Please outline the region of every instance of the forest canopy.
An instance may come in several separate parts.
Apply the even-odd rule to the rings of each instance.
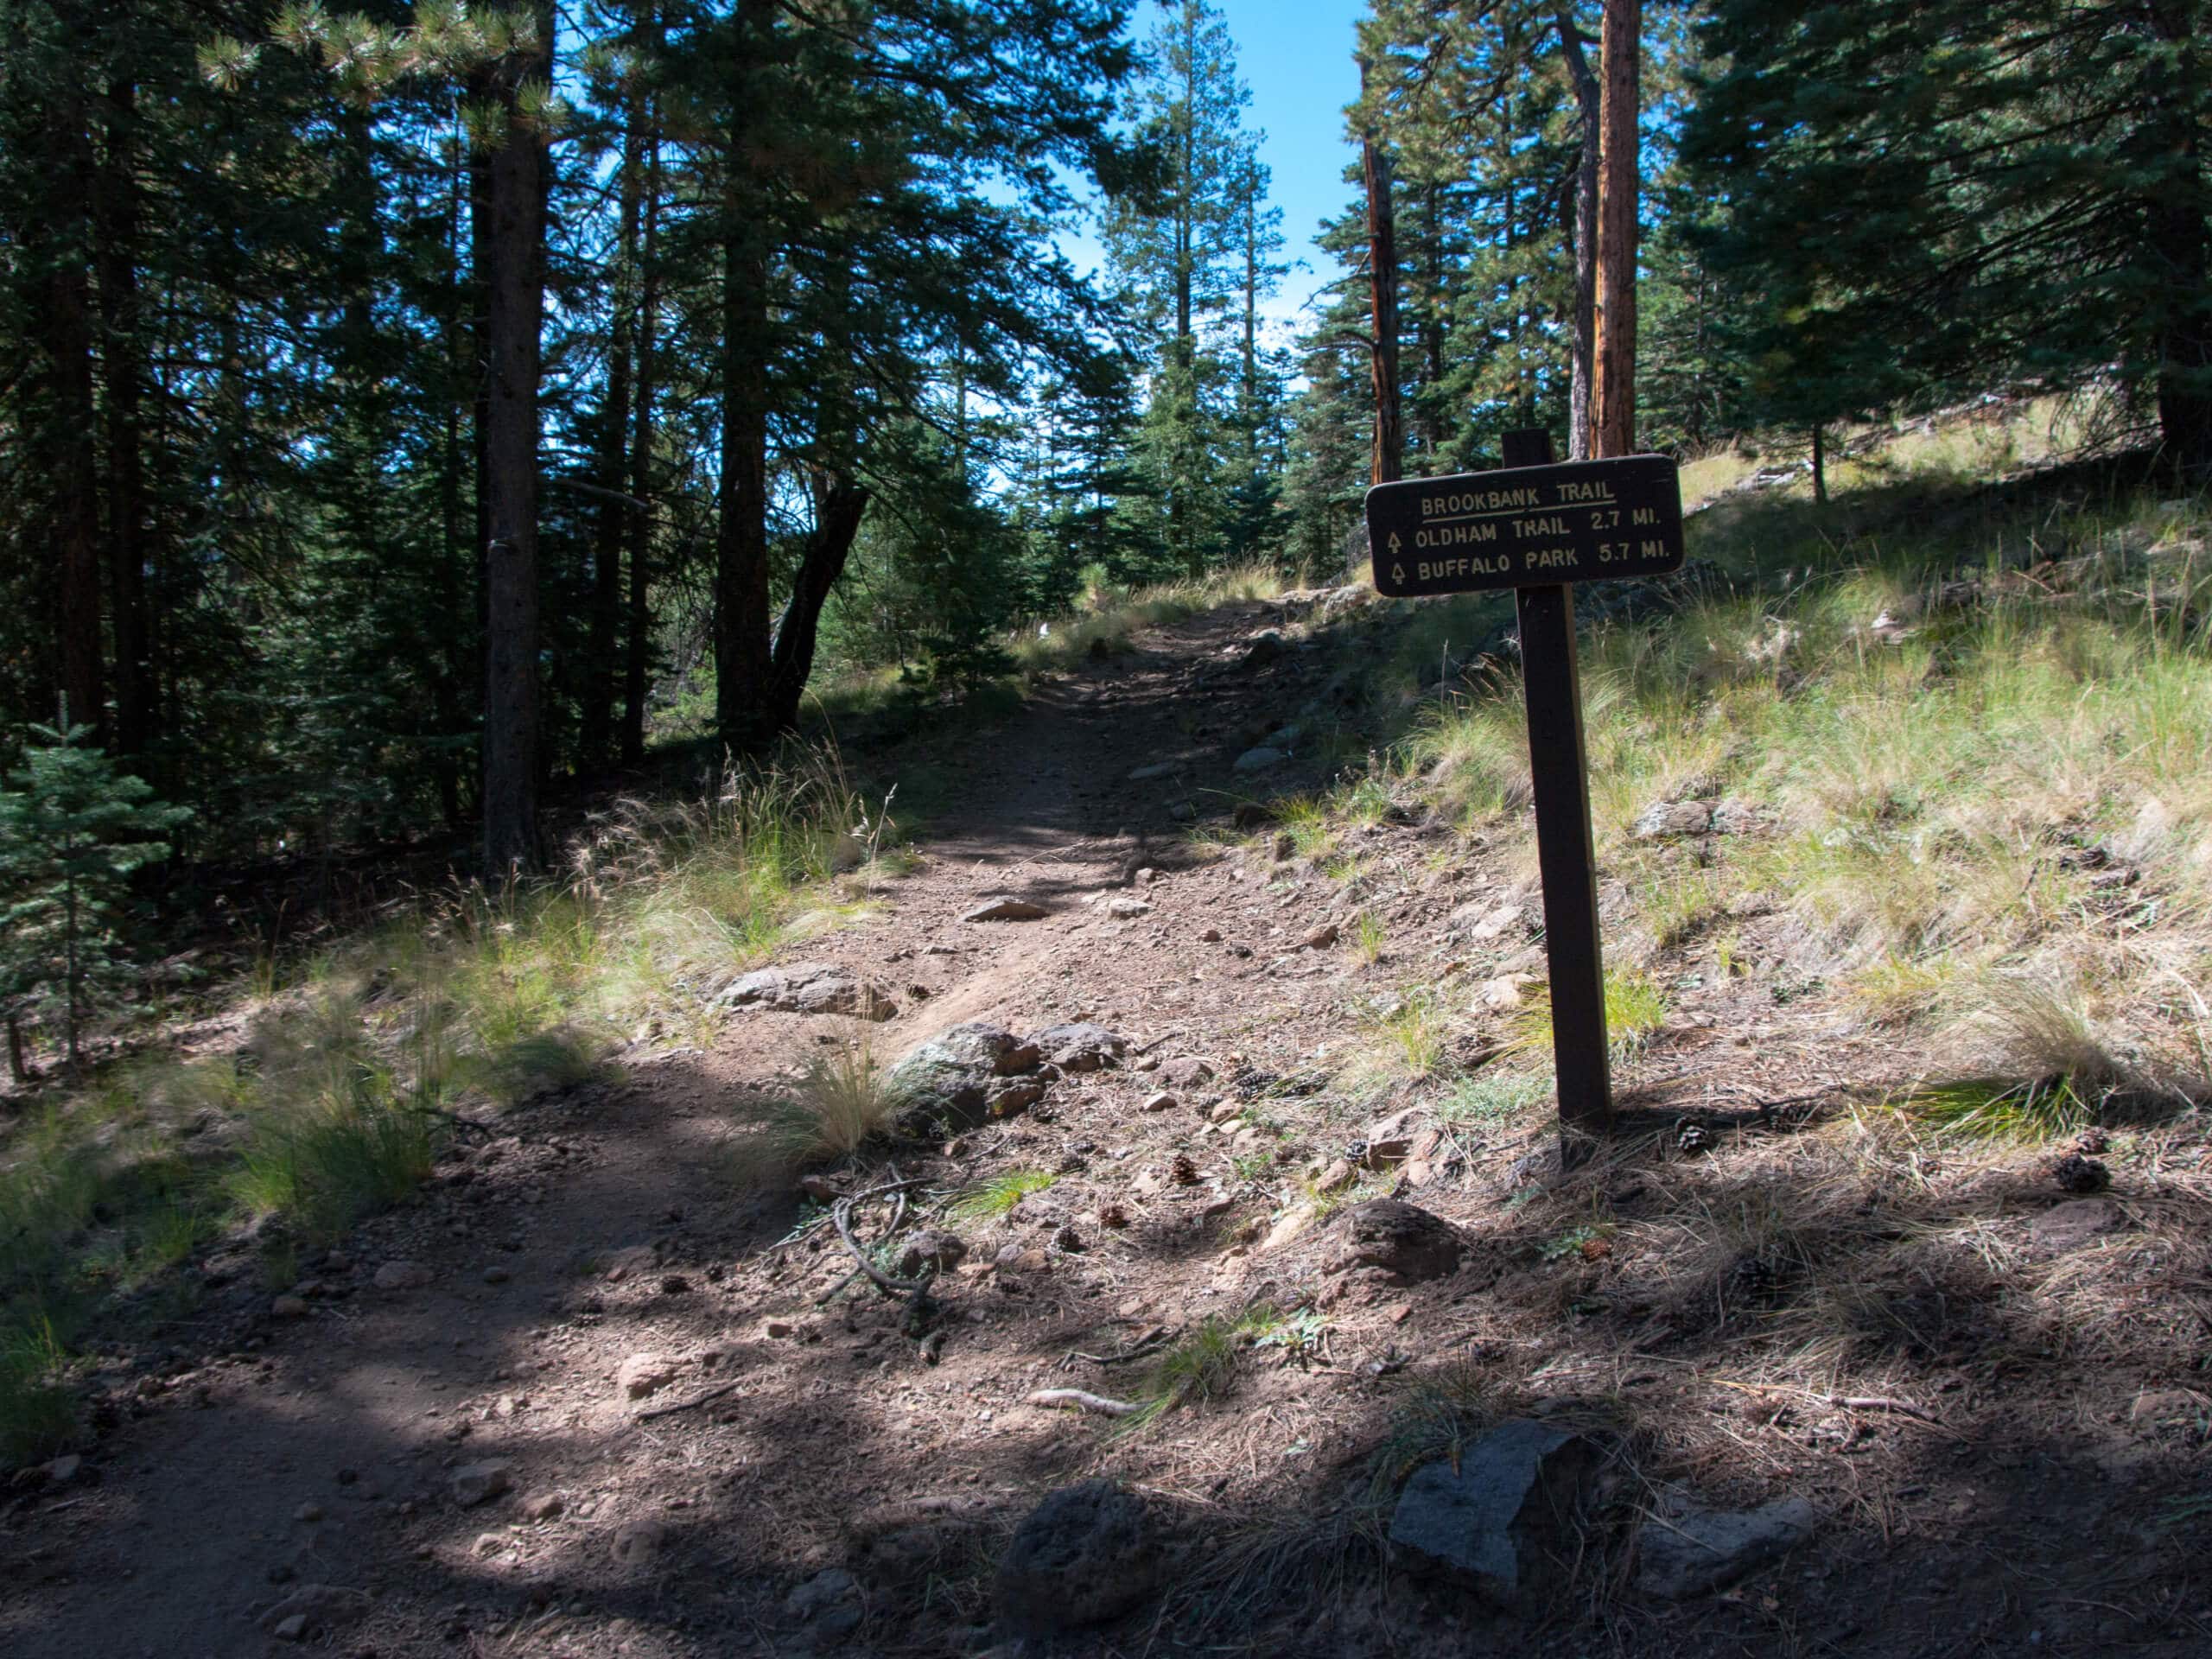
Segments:
[[[193,816],[173,839],[194,854],[246,857],[446,836],[496,872],[539,860],[544,803],[639,766],[659,741],[696,738],[756,754],[798,722],[810,683],[890,665],[926,695],[989,677],[1004,630],[1064,609],[1086,584],[1194,575],[1252,561],[1327,576],[1357,561],[1357,505],[1370,479],[1495,466],[1506,429],[1541,424],[1585,454],[1601,8],[1519,0],[1375,0],[1339,48],[1359,61],[1340,212],[1319,226],[1284,225],[1228,26],[1194,0],[593,0],[583,5],[151,3],[0,0],[0,763],[11,767],[59,722]],[[1682,454],[2028,382],[2095,400],[2107,442],[2152,444],[2184,468],[2212,460],[2201,4],[2178,0],[2012,5],[1651,3],[1642,20],[1638,443]],[[1269,307],[1315,231],[1328,280],[1287,327]],[[1077,232],[1104,249],[1094,272],[1066,251]]]

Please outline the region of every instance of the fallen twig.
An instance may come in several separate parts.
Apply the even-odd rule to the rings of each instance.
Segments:
[[[639,1411],[633,1414],[636,1421],[642,1421],[687,1412],[728,1394],[739,1386],[737,1381],[733,1380],[715,1386],[688,1400],[670,1405]]]
[[[1167,1340],[1164,1332],[1122,1351],[1111,1354],[1101,1355],[1081,1351],[1071,1351],[1062,1363],[1064,1367],[1077,1361],[1084,1361],[1103,1367],[1126,1363],[1155,1353]]]
[[[1027,1404],[1046,1408],[1074,1408],[1103,1415],[1122,1417],[1135,1415],[1146,1409],[1143,1404],[1120,1401],[1075,1389],[1056,1389],[1035,1391],[1027,1396]]]

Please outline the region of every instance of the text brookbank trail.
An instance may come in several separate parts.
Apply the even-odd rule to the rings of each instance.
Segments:
[[[1646,455],[1386,483],[1368,491],[1366,510],[1376,585],[1386,596],[1408,597],[1672,573],[1683,563],[1682,522],[1676,464],[1669,456]]]
[[[1515,589],[1527,708],[1563,1160],[1578,1161],[1612,1125],[1610,1058],[1571,583],[1666,574],[1681,568],[1684,548],[1676,463],[1659,454],[1550,465],[1550,438],[1541,429],[1505,434],[1505,469],[1379,485],[1367,492],[1366,513],[1376,587],[1387,596],[1417,597],[1503,588]]]

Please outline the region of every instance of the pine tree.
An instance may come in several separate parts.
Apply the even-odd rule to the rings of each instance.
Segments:
[[[2010,377],[2044,376],[2074,384],[2106,372],[2155,422],[2170,458],[2189,467],[2212,464],[2212,189],[2204,171],[2212,85],[2202,44],[2212,11],[2202,0],[2041,0],[1996,8],[1955,0],[1878,0],[1855,7],[1778,8],[1752,0],[1714,0],[1700,34],[1710,72],[1684,122],[1683,149],[1701,188],[1724,205],[1707,245],[1711,268],[1726,281],[1759,414],[1807,428],[1906,397],[1961,394]]]
[[[1147,376],[1145,407],[1135,439],[1135,454],[1149,488],[1127,505],[1157,546],[1161,568],[1196,575],[1224,556],[1230,543],[1231,459],[1243,446],[1236,433],[1242,361],[1230,317],[1240,294],[1255,292],[1271,249],[1247,212],[1266,184],[1241,118],[1250,95],[1237,75],[1233,45],[1220,13],[1205,0],[1180,0],[1166,8],[1152,36],[1147,74],[1131,94],[1124,111],[1154,164],[1154,177],[1114,198],[1103,231],[1119,296],[1133,319]]]
[[[79,1066],[84,1021],[99,989],[114,980],[126,956],[128,878],[135,870],[168,857],[171,848],[159,837],[187,821],[188,811],[155,801],[151,786],[124,772],[92,742],[92,728],[67,723],[66,709],[57,727],[33,726],[22,766],[0,788],[0,997],[8,1011],[11,1065],[21,1080],[20,1016],[29,1009],[60,1012],[67,1058],[73,1072]]]

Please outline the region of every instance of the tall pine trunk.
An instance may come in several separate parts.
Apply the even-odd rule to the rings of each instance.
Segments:
[[[49,537],[57,574],[55,618],[59,677],[68,722],[89,725],[105,741],[106,723],[103,694],[99,487],[95,448],[94,347],[88,267],[93,244],[86,213],[93,188],[91,147],[83,102],[73,91],[57,91],[47,111],[48,222],[43,254],[48,264],[42,327],[48,398],[39,461],[51,503]]]
[[[1641,0],[1605,0],[1601,44],[1603,78],[1598,245],[1596,350],[1592,400],[1593,452],[1599,458],[1627,455],[1635,448],[1637,306],[1636,265],[1639,186]]]
[[[766,704],[769,664],[769,584],[767,536],[766,316],[769,252],[739,183],[744,157],[734,142],[728,159],[732,174],[724,208],[728,219],[724,245],[721,442],[715,581],[715,645],[717,725],[725,742],[740,750],[757,749],[775,730]]]
[[[146,591],[144,531],[147,507],[143,448],[143,352],[137,278],[141,222],[137,180],[136,86],[125,79],[110,86],[105,146],[96,185],[99,233],[99,271],[108,513],[107,552],[117,704],[114,748],[123,754],[142,754],[156,734],[157,707]]]
[[[636,120],[638,99],[626,99],[630,117],[626,124],[619,189],[618,239],[613,289],[605,397],[601,406],[598,472],[602,495],[595,517],[591,604],[588,625],[587,666],[581,694],[580,765],[588,772],[604,769],[613,757],[614,703],[619,677],[617,642],[623,615],[622,556],[632,510],[623,499],[629,457],[638,252],[640,230],[644,136]]]
[[[519,86],[549,71],[550,29],[542,24],[537,47],[507,60],[499,97],[505,116],[502,138],[485,162],[485,285],[488,381],[485,430],[486,643],[482,800],[485,863],[494,876],[537,865],[541,854],[537,819],[538,760],[537,595],[537,404],[542,319],[545,149],[517,105]]]
[[[2198,9],[2177,0],[2146,0],[2153,31],[2178,51],[2181,72],[2150,89],[2149,102],[2161,127],[2164,158],[2171,172],[2148,203],[2149,257],[2159,279],[2155,293],[2154,348],[2157,353],[2156,398],[2163,443],[2168,461],[2186,472],[2212,467],[2212,293],[2208,293],[2208,256],[2212,254],[2200,131],[2196,119],[2197,54],[2192,15]]]
[[[1402,476],[1403,435],[1400,391],[1397,258],[1389,159],[1370,124],[1362,132],[1362,157],[1369,252],[1373,348],[1370,359],[1374,412],[1370,480],[1376,485],[1397,480]],[[1363,60],[1361,70],[1363,96],[1366,91],[1368,67]]]
[[[632,122],[642,120],[649,130],[641,233],[639,252],[639,296],[630,470],[631,492],[643,502],[653,502],[652,454],[654,441],[659,279],[657,245],[661,189],[658,108],[639,92]],[[652,512],[633,506],[628,520],[627,554],[628,586],[620,756],[625,766],[643,761],[651,646]]]

